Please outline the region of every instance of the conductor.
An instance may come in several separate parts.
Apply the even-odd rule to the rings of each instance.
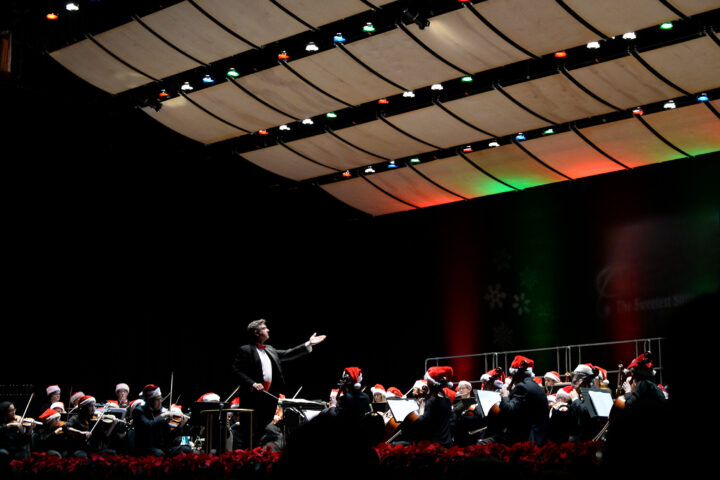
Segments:
[[[269,330],[264,319],[259,319],[248,324],[247,329],[249,343],[239,347],[232,367],[241,390],[239,407],[253,409],[253,436],[255,444],[259,441],[267,424],[271,422],[275,413],[277,405],[277,395],[285,389],[285,381],[282,370],[282,363],[291,360],[298,358],[312,351],[312,347],[324,341],[327,336],[314,334],[305,343],[287,350],[279,350],[265,343],[269,338]]]

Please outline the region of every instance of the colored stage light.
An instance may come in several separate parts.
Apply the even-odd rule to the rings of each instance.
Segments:
[[[387,168],[389,169],[393,168],[397,168],[397,165],[396,165],[394,160],[391,160],[388,164]]]
[[[387,98],[383,98],[378,100],[378,104],[384,105],[389,104],[389,100]]]
[[[641,107],[637,107],[632,111],[633,115],[635,115],[640,116],[644,114],[644,112]]]
[[[319,50],[319,48],[314,42],[310,42],[306,45],[305,50],[309,52],[314,52]]]
[[[166,98],[170,97],[170,94],[164,89],[162,89],[158,95],[159,98]]]
[[[527,139],[523,133],[518,133],[515,138],[518,141],[523,141]]]
[[[350,170],[346,170],[346,171],[342,173],[342,176],[348,178],[346,177],[350,177],[352,176],[350,172],[348,171]]]
[[[267,135],[270,133],[266,130],[262,129],[258,131],[258,134],[261,135]]]
[[[240,75],[236,70],[235,68],[231,68],[227,71],[226,75],[229,77],[231,77],[235,78],[240,76]]]
[[[281,60],[287,60],[290,58],[286,51],[283,51],[278,54],[278,59]]]
[[[461,81],[464,82],[468,83],[473,82],[473,80],[472,76],[468,75],[461,77]]]
[[[214,79],[209,75],[205,75],[202,80],[203,82],[204,83],[209,84],[214,83]]]
[[[337,114],[334,112],[328,112],[326,115],[327,118],[337,118]]]
[[[555,58],[563,58],[567,57],[567,53],[564,51],[559,51],[554,54]]]
[[[471,146],[469,145],[465,146],[462,151],[464,152],[462,153],[471,153],[473,150]]]
[[[345,37],[340,33],[338,33],[333,37],[333,41],[337,43],[346,41]]]
[[[420,159],[416,157],[412,158],[410,160],[411,165],[412,164],[417,164],[421,163]]]
[[[669,30],[673,28],[674,26],[672,22],[665,22],[660,25],[660,29],[665,30]]]
[[[363,27],[363,31],[369,33],[375,32],[375,28],[371,22],[367,22]]]
[[[51,12],[46,15],[46,18],[49,20],[56,20],[59,18],[58,14],[54,13]]]
[[[709,99],[708,95],[705,93],[703,93],[697,97],[697,100],[701,102],[707,102]]]
[[[553,128],[548,128],[541,133],[544,135],[551,135],[555,133]]]

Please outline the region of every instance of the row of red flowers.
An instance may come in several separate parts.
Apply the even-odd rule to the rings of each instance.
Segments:
[[[269,448],[258,448],[250,450],[240,450],[224,453],[218,456],[201,453],[183,454],[173,457],[135,457],[120,455],[107,455],[93,454],[86,458],[64,458],[43,454],[35,454],[23,460],[14,460],[11,464],[12,470],[18,475],[64,475],[91,471],[95,478],[120,478],[133,476],[156,477],[192,474],[198,472],[218,478],[243,476],[245,472],[253,476],[267,476],[280,459],[282,453]],[[381,469],[391,470],[406,469],[414,470],[430,467],[444,471],[473,459],[490,459],[525,467],[537,472],[552,470],[567,470],[577,465],[588,466],[597,465],[601,444],[593,442],[586,443],[550,444],[540,447],[530,441],[509,446],[499,444],[475,445],[464,447],[444,448],[436,444],[424,443],[406,446],[398,445],[389,446],[384,444],[376,448]]]

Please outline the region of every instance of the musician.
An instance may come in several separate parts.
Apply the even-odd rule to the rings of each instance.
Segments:
[[[463,381],[458,382],[456,395],[456,399],[471,398],[472,394],[472,384],[465,380],[461,380]]]
[[[327,336],[314,334],[305,343],[287,350],[279,350],[265,343],[269,338],[269,330],[264,319],[252,321],[247,327],[247,333],[249,337],[249,343],[240,347],[237,352],[233,366],[234,373],[242,390],[240,395],[242,408],[249,408],[254,410],[253,419],[253,438],[260,439],[265,426],[272,421],[277,405],[276,395],[284,390],[285,384],[281,363],[298,358],[312,351],[312,347],[324,341]]]
[[[542,387],[535,382],[533,370],[534,360],[519,355],[514,358],[509,371],[512,376],[510,388],[504,386],[500,391],[502,399],[499,405],[500,409],[500,420],[506,429],[500,437],[504,443],[510,444],[526,441],[533,441],[541,445],[545,443],[548,418],[549,414],[546,394]]]
[[[552,388],[557,384],[562,382],[561,381],[559,373],[555,371],[549,371],[545,373],[543,378],[546,391],[549,396],[552,392]]]
[[[69,407],[71,410],[76,407],[77,407],[77,403],[80,398],[86,395],[81,391],[76,391],[70,396],[70,400]]]
[[[118,405],[122,408],[126,408],[129,403],[128,396],[129,398],[129,388],[128,384],[124,383],[120,383],[116,385],[115,390]]]
[[[451,401],[442,389],[453,386],[451,382],[453,370],[450,366],[435,366],[429,368],[424,377],[427,388],[427,398],[424,411],[416,420],[403,428],[404,436],[414,442],[426,440],[449,448],[453,443],[452,430],[454,426],[454,416]]]
[[[414,383],[410,393],[407,396],[407,398],[413,398],[417,400],[419,408],[419,415],[422,415],[424,412],[426,401],[428,397],[429,393],[429,389],[428,385],[427,380],[423,379],[419,379]]]
[[[89,395],[84,395],[77,400],[77,405],[76,414],[69,419],[65,425],[65,429],[68,434],[67,443],[67,449],[74,457],[87,457],[87,454],[93,450],[91,439],[95,431],[91,429],[95,424],[93,420],[95,409],[96,399]]]
[[[347,367],[343,371],[340,381],[338,382],[339,388],[339,392],[336,400],[337,404],[335,407],[331,407],[328,411],[330,415],[339,417],[354,422],[359,422],[365,415],[371,411],[370,406],[370,398],[362,389],[362,384],[363,378],[361,369],[357,367]]]
[[[373,396],[373,403],[386,403],[386,390],[382,384],[377,384],[371,388],[371,392]]]
[[[570,409],[572,414],[576,421],[576,425],[570,436],[570,441],[589,441],[595,438],[595,437],[604,426],[607,420],[602,417],[592,417],[585,401],[580,398],[580,389],[594,387],[595,385],[595,380],[599,375],[599,369],[591,364],[579,364],[572,372],[572,379],[571,383],[573,388],[570,392],[571,398]]]
[[[386,395],[386,399],[389,398],[404,398],[404,394],[396,387],[392,386],[387,389]]]
[[[37,411],[37,416],[49,409],[53,403],[60,401],[61,393],[61,388],[57,385],[51,385],[46,388],[46,400],[42,403]]]
[[[66,450],[66,439],[68,436],[60,426],[60,413],[54,409],[48,409],[37,418],[44,424],[37,427],[32,434],[32,452],[44,452],[56,456],[62,457]]]
[[[145,402],[135,405],[132,412],[134,435],[134,454],[140,456],[148,455],[159,456],[173,456],[184,452],[188,453],[192,450],[188,446],[179,445],[179,438],[175,438],[181,432],[171,430],[169,422],[173,412],[162,409],[162,395],[159,387],[149,384],[144,387],[140,395]]]
[[[0,403],[0,466],[12,459],[21,459],[29,456],[28,448],[31,438],[31,432],[29,428],[23,427],[19,421],[20,417],[16,415],[15,405],[8,401],[4,401]]]
[[[481,429],[485,426],[484,418],[476,414],[477,403],[474,399],[472,392],[472,384],[464,380],[458,383],[456,395],[453,399],[451,396],[453,413],[455,414],[456,420],[453,436],[457,446],[466,446],[472,444],[477,443],[477,435]]]
[[[481,376],[481,390],[495,391],[499,391],[505,384],[506,376],[504,371],[501,367],[497,367],[492,369]]]
[[[547,436],[547,440],[561,444],[569,441],[577,423],[574,412],[570,410],[571,392],[574,390],[571,384],[557,391],[555,395],[554,402],[550,405],[550,409]],[[553,395],[548,395],[549,399]]]

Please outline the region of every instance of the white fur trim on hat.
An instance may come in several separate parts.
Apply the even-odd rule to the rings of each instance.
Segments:
[[[58,408],[62,410],[62,412],[65,412],[64,402],[55,402],[51,404],[50,409],[55,409],[57,410]]]
[[[561,379],[558,376],[551,372],[547,372],[544,376],[545,379],[548,379],[553,380],[558,383],[561,383]]]
[[[577,366],[573,372],[573,374],[593,375],[593,371],[589,366],[584,364],[581,364]]]
[[[124,383],[120,383],[116,385],[115,390],[116,394],[119,390],[123,389],[129,392],[130,390],[128,384]]]
[[[61,390],[59,386],[57,385],[51,385],[46,388],[46,393],[49,397],[52,393],[56,392],[60,392]]]
[[[160,388],[159,387],[154,390],[153,390],[146,392],[141,392],[140,395],[143,399],[144,400],[146,401],[153,398],[162,396]]]

